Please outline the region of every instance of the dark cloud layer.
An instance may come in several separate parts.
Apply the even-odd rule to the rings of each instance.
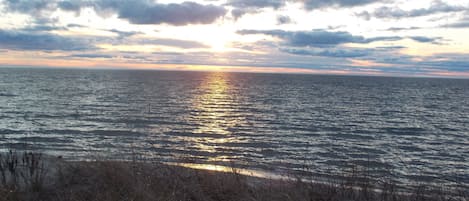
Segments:
[[[18,12],[35,15],[42,12],[60,9],[67,11],[79,13],[82,8],[89,7],[94,8],[98,14],[105,16],[109,16],[109,14],[116,13],[119,18],[128,20],[130,23],[139,24],[169,24],[177,26],[181,26],[189,24],[209,24],[213,22],[226,14],[227,10],[223,6],[205,5],[193,2],[173,3],[168,4],[156,3],[150,0],[97,0],[93,1],[79,0],[52,1],[44,0],[6,0],[6,7],[8,11]]]
[[[25,13],[36,14],[44,10],[49,10],[54,8],[54,1],[46,0],[5,0],[4,2],[6,7],[8,11],[19,12]]]
[[[94,47],[88,43],[84,41],[79,39],[67,38],[53,34],[37,33],[22,32],[8,31],[0,30],[0,49],[23,50],[61,50],[65,51],[84,50],[93,49]]]
[[[312,47],[333,46],[342,44],[347,43],[358,43],[363,44],[381,41],[396,41],[408,38],[421,43],[428,43],[439,44],[444,39],[440,37],[409,36],[408,37],[394,36],[386,36],[367,38],[357,35],[352,35],[351,33],[339,31],[340,32],[334,32],[322,30],[304,31],[294,31],[272,30],[241,30],[236,33],[243,35],[256,34],[262,34],[277,37],[283,40],[288,46],[301,47]]]
[[[84,4],[78,1],[60,1],[62,2],[58,2],[57,6],[61,9],[67,11],[80,11],[82,7]]]
[[[390,37],[384,37],[366,38],[362,36],[353,35],[347,32],[332,32],[323,30],[303,31],[294,31],[272,30],[241,30],[236,33],[243,35],[254,34],[261,34],[274,36],[284,40],[287,45],[298,47],[317,46],[332,46],[347,43],[369,43],[377,41],[394,41],[402,39],[401,37],[392,36]]]
[[[222,7],[211,5],[204,5],[192,2],[186,2],[179,4],[172,3],[170,4],[155,4],[140,2],[141,3],[135,2],[131,2],[124,6],[120,5],[116,8],[119,18],[126,19],[135,24],[161,24],[165,23],[178,26],[190,24],[210,24],[227,13],[226,9]]]
[[[305,8],[310,10],[314,9],[330,7],[351,7],[364,5],[379,2],[385,2],[382,0],[295,0],[304,4]]]

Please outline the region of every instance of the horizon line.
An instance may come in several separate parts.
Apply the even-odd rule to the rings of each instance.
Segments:
[[[293,67],[276,67],[254,66],[219,65],[209,64],[205,65],[197,64],[149,64],[155,67],[129,67],[128,65],[122,66],[101,66],[97,65],[89,66],[63,66],[41,65],[10,65],[0,64],[0,69],[51,69],[84,70],[112,70],[135,71],[154,71],[177,72],[212,72],[235,73],[266,74],[277,74],[300,75],[318,75],[333,76],[380,77],[403,78],[426,78],[449,79],[469,79],[469,72],[465,72],[461,75],[454,75],[453,72],[448,71],[448,75],[443,72],[442,74],[409,74],[380,72],[358,72],[339,70],[329,70]],[[168,66],[174,66],[172,68]]]

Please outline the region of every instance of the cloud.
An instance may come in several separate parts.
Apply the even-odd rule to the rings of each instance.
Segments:
[[[375,48],[379,49],[392,50],[395,50],[407,48],[408,47],[402,46],[382,46],[378,47]]]
[[[276,9],[277,9],[284,6],[286,1],[284,0],[230,0],[227,2],[227,6],[228,5],[239,8],[265,8],[270,7]]]
[[[117,36],[120,38],[124,38],[133,36],[141,33],[142,32],[130,31],[122,31],[115,29],[110,29],[112,30],[108,30],[106,31],[112,32],[119,35]]]
[[[464,72],[469,72],[469,54],[459,53],[448,53],[444,54],[437,54],[427,58],[423,61],[419,62],[419,64],[433,69],[444,70]]]
[[[87,3],[80,1],[62,1],[57,3],[57,7],[65,11],[70,11],[74,12],[79,13],[81,9],[87,5]]]
[[[301,3],[305,9],[309,10],[320,9],[330,7],[336,7],[334,8],[343,7],[352,7],[365,5],[378,2],[386,2],[389,0],[230,0],[225,4],[235,8],[238,10],[237,13],[241,13],[240,10],[245,10],[249,11],[258,10],[263,8],[267,8],[278,9],[285,6],[287,2],[296,3]],[[249,12],[243,12],[246,13],[251,13]]]
[[[388,31],[392,31],[395,32],[409,30],[416,30],[421,29],[421,27],[417,27],[413,26],[414,27],[391,27],[384,30]]]
[[[440,37],[433,37],[417,36],[410,36],[409,38],[415,41],[423,43],[430,43],[437,44],[441,44],[442,38]]]
[[[106,54],[73,54],[68,56],[72,57],[87,58],[105,58],[110,59],[108,58],[113,58],[114,56]]]
[[[294,31],[272,30],[241,30],[236,33],[243,35],[256,34],[261,34],[274,36],[284,40],[287,45],[296,47],[333,46],[346,43],[369,43],[377,41],[395,41],[403,39],[397,36],[383,37],[366,38],[362,36],[353,35],[347,32],[332,32],[323,30],[303,31]]]
[[[135,24],[162,24],[164,23],[179,26],[190,24],[210,24],[227,13],[226,9],[222,7],[211,5],[204,5],[192,2],[184,2],[180,4],[173,3],[169,4],[165,4],[136,2],[129,2],[126,6],[118,5],[118,12],[119,18],[126,19]]]
[[[79,0],[67,0],[58,2],[53,0],[6,0],[6,6],[7,10],[12,11],[35,15],[47,11],[53,11],[59,9],[66,11],[79,13],[82,8],[87,7],[94,8],[98,14],[104,17],[116,13],[119,18],[127,20],[131,23],[136,24],[168,24],[177,26],[181,26],[191,24],[208,24],[212,23],[226,14],[227,10],[223,7],[210,4],[206,5],[193,2],[173,3],[166,4],[160,3],[156,3],[151,0],[135,0],[131,1],[125,0],[97,0],[93,1]]]
[[[48,51],[53,50],[59,50],[68,51],[83,50],[94,49],[94,47],[85,41],[79,39],[62,37],[62,36],[52,34],[40,33],[36,33],[20,32],[0,30],[0,48],[4,49],[17,50],[44,50]]]
[[[439,44],[443,41],[442,37],[409,36],[405,37],[397,36],[382,36],[378,37],[366,38],[362,36],[357,35],[353,35],[348,32],[338,31],[336,32],[319,29],[321,30],[305,31],[294,31],[272,30],[241,30],[236,33],[243,35],[257,34],[261,34],[273,36],[282,39],[286,45],[296,47],[321,47],[334,46],[347,43],[351,43],[364,44],[381,41],[397,41],[408,38],[421,43],[426,43]]]
[[[259,13],[260,11],[259,9],[253,8],[236,8],[231,11],[231,14],[235,20],[236,20],[247,14],[252,14]]]
[[[229,0],[225,5],[233,7],[232,11],[231,9],[231,14],[235,20],[245,15],[246,14],[253,14],[261,12],[262,8],[267,8],[278,9],[284,6],[286,2],[286,0]]]
[[[451,60],[449,61],[435,61],[423,62],[422,64],[430,66],[434,69],[447,70],[451,71],[455,71],[468,72],[469,65],[469,61],[467,60]],[[469,56],[469,55],[465,55],[468,56]]]
[[[67,28],[63,27],[54,26],[44,25],[34,25],[36,26],[31,26],[21,29],[21,31],[28,32],[43,32],[59,30],[64,30]]]
[[[55,9],[54,8],[54,1],[44,0],[5,0],[3,1],[7,10],[15,12],[28,13],[35,15],[41,13],[42,11]]]
[[[467,14],[466,12],[466,17],[465,17],[461,19],[456,22],[446,25],[443,27],[454,28],[469,28],[469,11]]]
[[[98,14],[105,16],[109,15],[109,12],[116,12],[119,18],[128,20],[130,23],[137,24],[168,24],[177,26],[181,26],[191,24],[209,24],[226,14],[227,10],[221,6],[199,4],[194,2],[172,3],[166,4],[156,3],[149,0],[136,0],[132,1],[122,0],[99,0],[91,4]],[[86,4],[82,4],[82,6],[90,6]]]
[[[146,39],[144,40],[139,40],[138,43],[141,44],[156,45],[169,46],[183,48],[187,49],[196,48],[208,48],[210,47],[206,45],[199,42],[186,40],[170,39]]]
[[[318,50],[298,49],[280,49],[281,51],[286,52],[291,54],[300,55],[319,56],[328,57],[347,58],[351,58],[362,57],[370,55],[372,51],[368,49],[334,49]]]
[[[456,28],[469,28],[469,21],[460,21],[462,22],[458,22],[451,24],[450,24],[445,27]]]
[[[294,0],[294,1],[303,3],[306,9],[310,10],[323,8],[330,7],[352,7],[365,5],[378,2],[386,2],[382,0]]]
[[[82,28],[86,27],[86,26],[78,24],[72,24],[74,23],[70,24],[67,24],[66,27],[69,28]]]
[[[448,4],[440,0],[434,0],[429,7],[409,10],[404,10],[400,8],[396,7],[392,7],[384,6],[377,9],[371,13],[367,11],[362,12],[357,14],[359,16],[363,18],[368,20],[372,17],[379,18],[384,18],[395,19],[406,18],[426,16],[441,13],[458,12],[462,11],[466,11],[469,9],[468,7],[453,5]]]
[[[239,8],[267,8],[269,7],[274,9],[278,9],[286,5],[286,2],[298,2],[303,4],[306,9],[310,10],[323,8],[330,7],[351,7],[364,5],[379,2],[384,2],[387,0],[229,0],[227,4],[228,5]]]
[[[233,7],[231,14],[235,20],[241,17],[246,14],[259,13],[262,9],[267,8],[271,8],[275,10],[279,9],[285,6],[287,2],[296,3],[301,3],[307,10],[311,10],[324,8],[329,7],[352,7],[357,6],[364,5],[377,2],[383,2],[387,0],[229,0],[225,5]],[[284,16],[283,20],[278,18],[278,24],[285,24],[290,23],[288,16]]]
[[[277,25],[288,24],[292,23],[292,19],[288,16],[284,15],[278,15],[277,18]]]

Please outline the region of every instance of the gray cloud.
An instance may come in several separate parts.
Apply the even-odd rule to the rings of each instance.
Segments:
[[[282,15],[278,15],[277,18],[277,24],[280,25],[284,24],[288,24],[292,23],[292,19],[288,16]]]
[[[377,41],[395,41],[403,39],[397,36],[385,37],[381,37],[367,38],[360,36],[353,35],[347,32],[331,32],[323,30],[303,31],[294,31],[272,30],[241,30],[236,33],[243,35],[254,34],[262,34],[274,36],[284,40],[289,46],[301,47],[316,46],[332,46],[347,43],[369,43]]]
[[[73,54],[68,56],[72,57],[87,58],[113,58],[114,56],[106,54]]]
[[[467,12],[465,17],[461,19],[456,22],[446,25],[443,27],[454,28],[469,28],[469,12]]]
[[[445,27],[456,28],[469,28],[469,21],[460,21],[462,22],[458,22],[451,24],[450,24]]]
[[[284,6],[286,1],[284,0],[229,0],[227,4],[228,5],[235,7],[242,8],[263,8],[270,7],[276,9],[277,9]]]
[[[179,26],[190,24],[208,24],[213,22],[226,14],[226,10],[222,7],[211,5],[204,5],[192,2],[186,2],[179,4],[172,3],[170,4],[152,4],[140,2],[141,3],[133,2],[129,2],[127,6],[120,5],[118,8],[118,12],[119,18],[126,19],[135,24],[160,24],[164,23]]]
[[[4,1],[3,1],[7,10],[15,12],[28,13],[36,15],[45,10],[50,10],[54,8],[54,1],[44,0],[6,0]]]
[[[225,5],[235,7],[231,10],[231,14],[235,20],[245,15],[246,14],[252,14],[259,13],[264,8],[268,8],[279,9],[279,8],[284,6],[286,2],[286,0],[229,0]]]
[[[425,43],[441,44],[444,38],[438,37],[410,36],[405,37],[397,36],[386,36],[367,38],[357,35],[353,35],[348,32],[341,32],[343,31],[334,32],[322,30],[304,31],[294,31],[272,30],[241,30],[236,33],[243,35],[258,34],[262,34],[277,37],[283,40],[288,46],[301,47],[321,47],[334,46],[346,43],[356,43],[363,44],[381,41],[396,41],[408,38],[418,42]]]
[[[246,14],[259,13],[262,9],[267,8],[271,8],[276,10],[285,6],[287,2],[299,3],[303,4],[305,9],[310,10],[319,9],[329,7],[352,7],[357,6],[364,5],[377,2],[385,2],[389,0],[230,0],[224,5],[232,6],[233,8],[231,14],[235,20],[241,17]],[[278,19],[278,24],[286,24],[291,22],[284,21],[288,18],[284,18],[282,19]]]
[[[357,14],[357,15],[362,17],[368,20],[372,17],[379,18],[397,18],[395,19],[404,18],[417,17],[426,16],[434,14],[443,13],[456,12],[465,11],[469,9],[468,7],[452,5],[446,3],[440,0],[434,0],[428,8],[424,8],[408,10],[404,10],[400,8],[396,7],[390,7],[384,6],[377,9],[371,13],[367,11],[362,12]]]
[[[60,1],[62,2],[58,2],[57,7],[63,10],[67,11],[71,11],[78,12],[80,11],[82,7],[86,6],[87,5],[83,2],[79,1]]]
[[[44,11],[48,11],[55,10],[59,8],[66,11],[75,12],[79,13],[80,10],[85,7],[91,7],[95,9],[97,13],[103,16],[109,16],[115,12],[119,18],[128,20],[130,23],[139,24],[169,24],[179,26],[190,24],[208,24],[213,22],[226,14],[227,10],[223,6],[209,5],[205,5],[193,2],[173,3],[166,4],[156,3],[151,0],[135,0],[131,1],[125,0],[97,0],[93,1],[81,0],[67,0],[58,2],[53,0],[6,0],[6,7],[8,11],[12,11],[35,15]]]
[[[112,30],[108,30],[106,31],[112,32],[119,35],[117,36],[120,38],[124,38],[133,36],[141,33],[142,32],[130,31],[122,31],[115,29],[110,29]]]
[[[246,14],[252,14],[259,13],[260,11],[259,9],[253,8],[236,8],[231,11],[231,14],[235,20],[239,19],[240,18]]]
[[[293,1],[301,2],[303,3],[306,9],[310,10],[322,8],[331,7],[349,7],[360,6],[378,2],[385,2],[385,0],[334,0],[295,0]]]
[[[467,60],[456,60],[452,59],[454,60],[444,61],[429,61],[421,62],[420,64],[431,66],[434,69],[446,70],[453,71],[464,72],[468,72],[469,65],[469,61]],[[467,57],[469,57],[469,55],[464,55]]]
[[[409,30],[417,30],[422,28],[420,27],[391,27],[387,29],[384,30],[388,31],[392,31],[395,32]]]
[[[404,46],[382,46],[380,47],[375,47],[379,49],[390,50],[394,50],[408,48]]]
[[[68,28],[82,28],[86,27],[86,26],[78,24],[69,24],[65,26]]]
[[[287,49],[280,49],[281,51],[286,52],[292,54],[300,55],[319,56],[328,57],[347,58],[351,58],[362,57],[367,56],[371,54],[372,50],[366,49],[331,49],[319,50],[299,49],[291,49],[285,48]]]
[[[67,28],[63,27],[54,26],[46,25],[34,25],[36,26],[32,26],[21,29],[21,31],[34,32],[44,32],[58,30],[64,30]]]
[[[441,41],[444,40],[440,37],[433,37],[417,36],[410,36],[409,38],[415,41],[423,43],[430,43],[437,44],[441,44]]]
[[[58,50],[69,51],[94,49],[95,47],[91,45],[87,42],[79,39],[62,37],[62,36],[52,34],[40,33],[34,33],[20,32],[0,30],[0,49],[23,50],[46,50],[44,51]]]
[[[330,7],[351,7],[364,5],[379,2],[385,2],[388,0],[229,0],[227,4],[239,8],[266,8],[271,7],[269,8],[277,9],[286,5],[286,2],[299,2],[303,4],[306,9],[310,10],[323,8]]]

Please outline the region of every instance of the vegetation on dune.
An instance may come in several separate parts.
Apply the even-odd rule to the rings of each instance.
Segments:
[[[12,151],[0,155],[0,201],[38,201],[42,200],[73,201],[113,201],[117,200],[148,201],[162,200],[167,201],[288,201],[372,201],[422,201],[426,200],[437,201],[469,200],[469,192],[464,190],[456,191],[437,189],[421,186],[408,193],[398,192],[396,185],[391,182],[379,183],[380,188],[376,189],[370,186],[379,186],[364,177],[353,176],[349,179],[341,182],[328,184],[309,182],[299,179],[293,179],[277,180],[256,178],[242,175],[235,169],[231,172],[216,172],[204,170],[198,170],[155,163],[133,161],[129,162],[106,161],[86,162],[68,162],[53,158],[47,158],[40,154],[30,153],[19,154]]]

